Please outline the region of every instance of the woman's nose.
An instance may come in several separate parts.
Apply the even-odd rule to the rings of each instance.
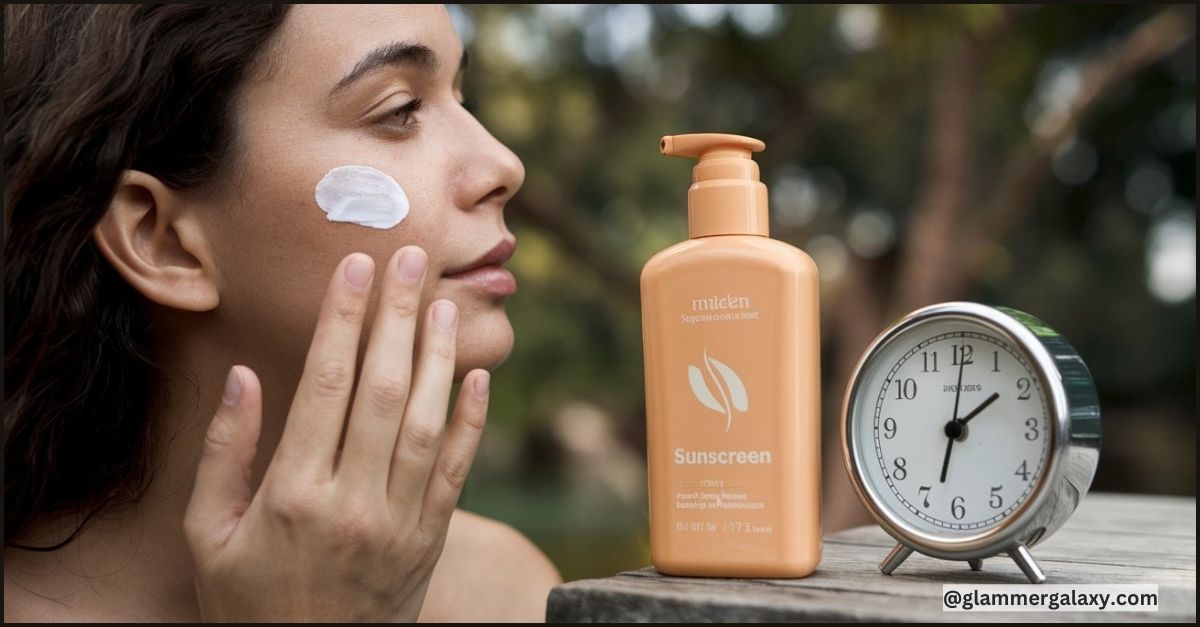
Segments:
[[[471,210],[481,206],[494,204],[498,210],[516,193],[524,181],[525,173],[523,164],[516,154],[492,135],[473,115],[464,111],[461,122],[456,121],[462,131],[458,134],[460,145],[457,151],[459,178],[456,193],[456,201],[464,210]]]

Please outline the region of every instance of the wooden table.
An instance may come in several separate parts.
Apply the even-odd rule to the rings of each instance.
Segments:
[[[546,619],[553,622],[666,621],[966,621],[1196,621],[1196,500],[1191,498],[1098,493],[1087,495],[1072,518],[1054,535],[1031,550],[1048,577],[1048,584],[1156,584],[1160,587],[1158,612],[942,612],[942,584],[1029,583],[1007,556],[987,559],[981,572],[971,572],[965,562],[949,562],[914,554],[891,576],[883,576],[876,567],[895,542],[876,526],[855,528],[826,537],[822,562],[815,574],[800,580],[705,579],[662,576],[649,567],[601,579],[581,580],[560,585],[550,593]]]

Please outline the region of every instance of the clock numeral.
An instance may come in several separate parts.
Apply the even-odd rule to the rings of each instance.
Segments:
[[[1028,481],[1030,472],[1027,469],[1026,461],[1022,461],[1022,462],[1017,470],[1013,475],[1021,477],[1022,481]]]
[[[898,457],[894,459],[894,469],[892,475],[896,480],[902,481],[907,477],[906,460],[904,457]]]
[[[1039,435],[1038,424],[1037,419],[1030,417],[1025,422],[1025,426],[1030,430],[1025,433],[1025,438],[1030,441],[1036,441]]]
[[[892,439],[895,437],[897,430],[896,420],[892,417],[887,417],[884,422],[884,428],[885,432],[884,435],[885,439]]]
[[[965,344],[963,345],[953,346],[952,363],[953,366],[965,365],[969,365],[973,364],[973,347]]]
[[[1017,386],[1020,393],[1017,400],[1029,400],[1031,397],[1031,382],[1027,377],[1022,377],[1017,380]]]
[[[955,519],[960,520],[965,517],[966,513],[964,505],[965,499],[961,496],[955,496],[951,502],[951,514]]]
[[[992,372],[1000,372],[998,360],[998,351],[993,351],[993,367]]]
[[[990,488],[991,492],[989,500],[989,505],[994,509],[998,509],[1002,507],[1003,503],[1003,497],[997,492],[1003,489],[1003,485],[999,486],[993,487]]]
[[[928,498],[931,490],[931,486],[920,486],[917,493],[924,493],[923,507],[927,508],[931,507]]]
[[[937,352],[936,351],[932,353],[926,352],[922,352],[923,358],[923,372],[940,372],[938,368]],[[930,364],[932,364],[932,369],[930,368]]]
[[[915,379],[909,378],[907,379],[896,379],[892,381],[897,384],[897,396],[896,400],[910,400],[914,399],[917,393],[917,384]]]

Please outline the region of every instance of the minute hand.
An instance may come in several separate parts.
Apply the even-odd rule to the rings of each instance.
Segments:
[[[962,424],[965,424],[982,411],[998,398],[999,394],[995,392],[968,414],[958,421]]]

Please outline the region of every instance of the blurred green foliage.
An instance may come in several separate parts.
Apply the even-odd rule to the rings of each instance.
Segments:
[[[934,142],[939,128],[956,129],[946,116],[964,115],[957,135],[942,136],[968,145],[970,164],[958,185],[964,206],[952,228],[928,240],[962,261],[963,282],[939,287],[946,296],[1012,306],[1037,315],[1067,335],[1093,370],[1105,412],[1103,457],[1093,489],[1195,494],[1195,9],[1135,5],[1017,7],[990,6],[547,5],[450,7],[472,57],[466,89],[485,125],[524,160],[527,183],[509,206],[508,219],[520,243],[512,263],[521,290],[507,308],[516,331],[516,349],[496,374],[489,427],[462,506],[509,522],[534,539],[570,580],[648,564],[645,502],[643,381],[637,283],[640,266],[654,253],[685,238],[689,163],[657,154],[660,135],[704,131],[732,132],[762,138],[768,149],[757,157],[772,195],[772,235],[806,249],[821,268],[826,398],[839,398],[847,373],[843,356],[854,356],[887,323],[912,306],[905,277],[939,271],[934,266],[906,276],[923,211],[932,213],[939,167]],[[1137,64],[1134,32],[1173,10],[1189,30],[1181,44]],[[971,54],[968,91],[938,78],[964,54]],[[1038,150],[1026,178],[1005,178],[1010,166]],[[992,231],[990,211],[1013,216],[1009,228]],[[1084,98],[1105,70],[1114,76],[1092,100]],[[845,329],[865,309],[870,334]],[[1073,115],[1070,134],[1052,132]],[[986,239],[968,239],[980,223]]]

